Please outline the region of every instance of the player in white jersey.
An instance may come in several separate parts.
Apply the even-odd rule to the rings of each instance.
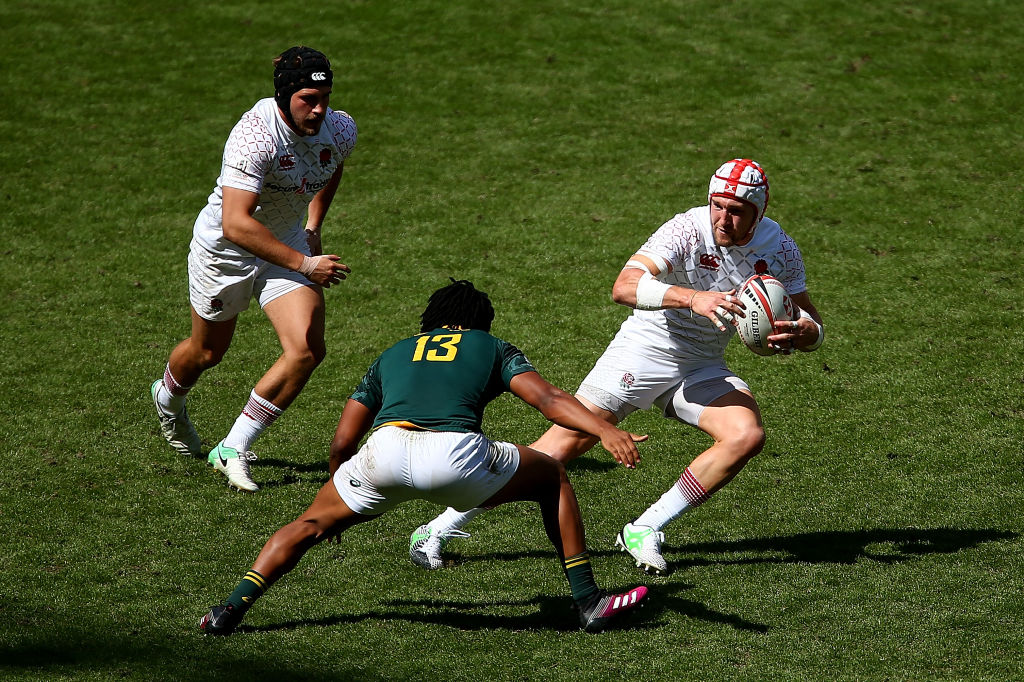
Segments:
[[[612,300],[634,309],[581,385],[576,397],[597,415],[615,425],[632,412],[657,405],[665,416],[697,427],[713,438],[713,445],[696,457],[666,493],[619,533],[616,543],[648,571],[665,572],[668,565],[661,553],[662,529],[679,515],[698,506],[727,484],[764,445],[765,435],[759,408],[749,386],[726,367],[723,353],[734,332],[735,316],[744,314],[736,289],[752,274],[770,274],[780,281],[802,313],[796,321],[778,321],[768,343],[781,353],[816,350],[825,338],[821,319],[807,292],[802,256],[794,240],[774,221],[765,217],[770,187],[762,167],[748,159],[735,159],[720,166],[710,181],[707,204],[677,215],[662,225],[624,265],[613,286]],[[421,566],[440,567],[440,549],[449,537],[464,535],[460,530],[480,509],[462,513],[449,509],[413,534],[413,543],[425,535],[437,540],[426,547],[420,542],[412,559]],[[584,433],[553,426],[531,446],[565,463],[589,450],[595,441]]]
[[[236,123],[225,144],[220,177],[195,223],[188,262],[192,334],[173,349],[162,377],[150,387],[164,438],[182,455],[202,456],[201,441],[188,416],[184,400],[202,373],[220,362],[231,343],[238,316],[255,297],[273,325],[284,351],[281,356],[256,384],[229,433],[209,452],[208,462],[227,476],[229,484],[245,491],[259,490],[250,473],[251,443],[293,402],[325,355],[323,289],[340,282],[350,270],[336,254],[323,255],[320,230],[339,184],[345,163],[356,143],[357,129],[349,114],[328,107],[334,78],[328,59],[319,51],[297,45],[274,59],[275,97],[260,100]]]

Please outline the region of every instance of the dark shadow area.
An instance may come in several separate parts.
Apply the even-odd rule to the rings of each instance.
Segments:
[[[321,462],[309,463],[302,464],[289,460],[272,457],[260,458],[253,464],[254,468],[263,467],[274,467],[286,469],[300,473],[322,473],[325,481],[329,470],[329,463],[325,460]]]
[[[683,569],[705,566],[768,563],[852,564],[861,560],[895,563],[933,554],[953,554],[985,543],[1017,540],[1021,534],[993,529],[911,528],[809,532],[782,536],[665,546],[666,554],[677,573]],[[317,619],[299,619],[267,625],[241,625],[238,635],[350,624],[368,620],[400,620],[441,626],[464,631],[480,630],[577,632],[579,625],[570,597],[539,595],[528,600],[500,601],[454,599],[392,600],[380,603],[381,609]],[[122,672],[148,669],[153,660],[170,660],[178,655],[180,644],[172,641],[180,636],[195,637],[197,642],[213,643],[197,633],[179,633],[167,641],[139,643],[130,632],[122,638],[70,631],[43,633],[37,640],[15,645],[0,645],[0,679],[6,670],[45,675],[47,671],[66,673],[69,668],[111,669]],[[651,591],[643,607],[628,615],[612,629],[651,630],[662,627],[661,615],[671,613],[748,632],[767,633],[768,625],[750,621],[738,615],[714,611],[702,603],[681,596],[694,586],[676,578],[648,586]],[[235,672],[248,679],[267,679],[296,674],[296,670],[282,667],[272,660],[232,662],[229,657],[217,659],[215,677],[235,680]],[[475,561],[554,558],[553,550],[535,550],[467,556],[451,555],[452,564]],[[329,678],[316,665],[299,672],[311,680]],[[513,607],[528,611],[517,616],[493,612]],[[191,679],[197,668],[182,670],[178,679]],[[600,550],[591,555],[618,555],[617,550]],[[614,592],[627,586],[605,586]],[[208,667],[201,676],[210,676]]]
[[[1016,533],[991,529],[884,529],[849,531],[822,531],[779,536],[681,545],[663,544],[662,551],[674,570],[711,565],[771,563],[820,563],[851,564],[861,559],[892,563],[909,560],[922,555],[952,553],[988,542],[1014,540],[1020,536]],[[475,561],[506,561],[522,559],[554,558],[553,551],[532,549],[520,552],[496,552],[474,555],[462,555],[448,550],[444,557],[448,567]],[[589,547],[590,556],[606,556],[623,554],[619,549],[597,549]]]
[[[584,456],[576,458],[569,467],[571,477],[573,472],[598,472],[602,473],[611,471],[622,465],[618,464],[611,456],[606,454],[604,457],[590,456]]]
[[[510,602],[433,599],[423,600],[391,600],[382,604],[392,609],[311,620],[296,620],[273,625],[257,626],[241,625],[239,632],[262,632],[310,627],[327,627],[354,623],[366,620],[404,620],[410,622],[442,626],[464,631],[481,630],[505,630],[509,631],[540,630],[559,632],[574,632],[579,630],[577,615],[571,599],[565,596],[538,595],[532,599]],[[676,596],[694,586],[690,584],[649,585],[650,592],[642,607],[608,629],[647,630],[659,628],[658,618],[665,612],[678,613],[687,617],[751,632],[765,633],[769,630],[766,625],[749,621],[739,616],[715,611],[699,602]],[[488,613],[492,608],[505,609],[509,607],[531,608],[533,612],[515,616]],[[610,591],[626,590],[628,586],[618,586]]]
[[[992,529],[957,529],[951,528],[911,529],[874,529],[843,531],[821,531],[778,536],[705,543],[695,543],[678,546],[664,545],[665,554],[677,569],[719,564],[770,563],[818,563],[851,564],[863,559],[887,563],[896,563],[931,554],[950,554],[988,542],[1014,540],[1020,537],[1017,533]],[[772,556],[740,556],[732,558],[723,555],[748,555],[766,552]],[[701,555],[679,559],[680,555]]]
[[[120,637],[73,631],[62,632],[55,642],[51,634],[50,641],[16,646],[0,645],[0,679],[75,679],[82,677],[113,679],[182,680],[236,680],[276,682],[283,680],[306,680],[313,682],[336,680],[383,680],[389,678],[364,669],[350,669],[339,660],[326,667],[321,660],[298,665],[277,660],[271,652],[259,655],[234,653],[220,640],[213,641],[196,632],[175,633],[171,637],[157,641],[151,638],[141,641],[128,632]],[[191,651],[191,655],[183,660],[181,651]]]
[[[580,629],[577,613],[570,597],[539,595],[529,600],[507,601],[474,601],[437,599],[419,600],[391,600],[383,603],[389,610],[376,611],[311,620],[297,620],[271,625],[251,627],[243,624],[237,632],[264,632],[309,627],[326,627],[353,623],[365,620],[401,620],[416,623],[444,626],[463,631],[484,630],[499,630],[512,631],[541,630],[559,632],[574,632]],[[658,624],[652,621],[662,610],[652,607],[658,596],[652,592],[641,608],[623,617],[621,623],[617,622],[608,630],[619,629],[640,630],[658,628]],[[513,616],[488,612],[493,609],[506,609],[510,607],[530,609],[529,613]]]

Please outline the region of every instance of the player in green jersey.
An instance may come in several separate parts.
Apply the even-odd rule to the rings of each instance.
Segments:
[[[421,333],[393,345],[376,360],[346,404],[331,445],[330,468],[332,476],[300,518],[278,530],[266,543],[253,565],[226,601],[210,610],[200,621],[200,629],[209,634],[231,634],[254,601],[295,565],[309,549],[355,525],[377,517],[402,502],[418,498],[464,510],[479,506],[492,507],[509,501],[538,501],[545,529],[562,562],[583,630],[600,631],[615,617],[639,605],[648,591],[642,585],[620,594],[608,594],[598,589],[588,555],[578,504],[562,463],[526,446],[489,440],[481,432],[482,411],[489,402],[508,389],[554,423],[591,434],[623,465],[634,468],[640,456],[635,445],[647,437],[622,431],[591,413],[572,396],[544,380],[518,348],[488,333],[495,313],[488,297],[466,280],[453,283],[433,293],[421,318]],[[358,443],[372,431],[362,448]]]

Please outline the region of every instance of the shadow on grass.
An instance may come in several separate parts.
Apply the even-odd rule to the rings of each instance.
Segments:
[[[311,682],[358,679],[365,682],[390,679],[365,667],[350,669],[341,661],[334,661],[326,669],[322,661],[313,660],[303,663],[281,661],[270,652],[254,652],[243,647],[234,651],[226,641],[204,637],[197,632],[155,640],[150,636],[141,638],[132,633],[109,635],[78,631],[50,632],[47,640],[59,635],[59,641],[32,642],[19,645],[0,645],[0,679],[52,680],[59,679],[130,679],[153,680],[204,680],[260,682],[277,682],[281,680],[300,680]]]
[[[593,472],[608,472],[614,470],[621,465],[609,457],[603,458],[584,456],[573,460],[571,468],[572,471]]]
[[[301,473],[318,473],[322,474],[325,481],[329,470],[329,464],[326,460],[310,463],[299,463],[289,460],[272,457],[261,458],[258,461],[256,466],[275,467],[289,470]]]
[[[329,467],[328,462],[298,463],[288,460],[270,457],[265,458],[261,457],[252,465],[253,475],[261,488],[275,488],[301,484],[315,483],[321,485],[327,481]],[[267,480],[261,478],[260,470],[264,469],[264,477],[272,467],[282,471],[277,479]]]
[[[571,599],[567,597],[540,595],[529,600],[509,601],[467,601],[439,599],[417,600],[392,600],[384,603],[388,610],[316,619],[304,619],[263,626],[240,625],[238,632],[266,632],[311,627],[326,627],[351,624],[367,620],[402,620],[415,623],[445,626],[464,631],[483,630],[577,632],[580,628]],[[635,631],[659,629],[658,617],[666,611],[713,623],[722,624],[741,630],[763,633],[768,631],[767,626],[749,621],[737,616],[715,611],[696,601],[680,598],[675,594],[691,589],[692,585],[678,583],[650,587],[650,593],[640,609],[625,616],[621,622],[608,629]],[[494,609],[506,610],[510,608],[530,609],[530,613],[511,615],[488,612]]]
[[[698,566],[766,563],[813,563],[851,564],[863,559],[893,564],[929,554],[947,554],[974,547],[983,543],[1018,539],[1017,533],[992,529],[939,529],[884,529],[849,531],[822,531],[779,536],[677,545],[666,543],[661,548],[674,571]],[[551,558],[554,550],[528,550],[520,552],[496,552],[474,555],[462,555],[448,551],[445,555],[446,565],[450,567],[469,562]],[[588,548],[590,556],[608,556],[622,554],[618,549],[596,549]]]
[[[962,529],[946,528],[924,529],[909,528],[811,532],[792,535],[690,544],[678,546],[664,545],[667,558],[696,554],[702,556],[673,560],[674,569],[710,565],[760,563],[818,563],[851,564],[861,560],[896,563],[931,554],[949,554],[974,547],[983,543],[1018,539],[1017,533],[992,529]]]

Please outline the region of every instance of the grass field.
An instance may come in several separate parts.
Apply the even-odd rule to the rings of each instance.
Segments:
[[[819,0],[595,2],[346,2],[317,4],[11,0],[0,5],[0,291],[0,415],[0,678],[15,680],[183,679],[1022,680],[1024,371],[1020,313],[1024,6],[1007,0],[832,3]],[[610,286],[625,259],[670,215],[703,202],[709,174],[733,155],[759,159],[772,179],[770,214],[796,238],[807,262],[809,289],[827,324],[828,342],[813,355],[762,359],[734,345],[727,359],[759,397],[768,431],[766,450],[707,505],[669,526],[666,545],[674,574],[648,580],[653,596],[629,628],[591,637],[574,628],[567,587],[532,506],[516,504],[476,519],[472,539],[452,545],[450,569],[425,573],[407,561],[408,533],[438,510],[418,501],[315,550],[250,612],[245,631],[225,641],[199,636],[197,618],[232,589],[271,532],[303,510],[326,477],[326,451],[343,402],[378,352],[415,329],[427,295],[452,275],[472,279],[492,296],[499,313],[493,331],[524,349],[549,380],[573,390],[629,311],[610,302]],[[214,184],[226,135],[241,113],[271,91],[271,57],[298,42],[329,53],[336,72],[333,106],[353,114],[361,134],[325,229],[325,249],[342,255],[353,276],[328,294],[328,357],[296,404],[257,444],[257,496],[235,494],[203,462],[180,459],[161,441],[147,391],[175,343],[188,334],[185,258],[193,220]],[[651,434],[637,472],[616,468],[600,448],[571,465],[599,581],[624,588],[641,577],[612,544],[616,531],[670,485],[707,440],[651,412],[629,418],[630,429]],[[240,321],[235,346],[190,397],[190,411],[208,447],[222,437],[278,348],[266,319],[253,307]],[[491,437],[530,443],[546,426],[539,415],[507,395],[490,406],[485,425]]]

